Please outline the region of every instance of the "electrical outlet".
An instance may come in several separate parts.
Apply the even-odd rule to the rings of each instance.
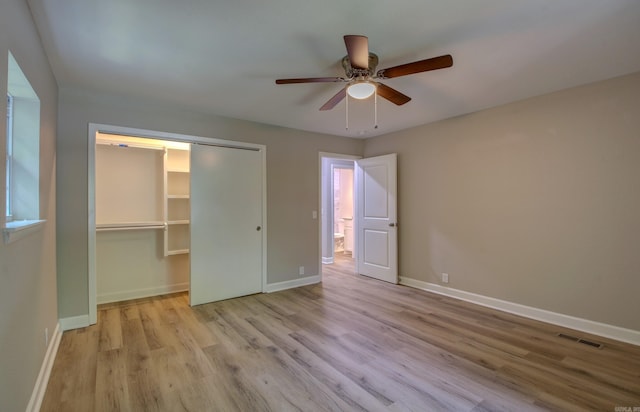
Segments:
[[[49,338],[48,333],[48,328],[45,328],[44,332],[45,342],[45,347],[48,347],[48,342]]]
[[[442,273],[442,282],[445,283],[449,283],[449,277],[448,273]]]
[[[305,273],[305,268],[304,266],[300,266],[299,269],[299,275],[304,275]]]
[[[313,212],[312,210],[312,219],[314,219],[314,220],[318,218],[318,212],[314,210]]]

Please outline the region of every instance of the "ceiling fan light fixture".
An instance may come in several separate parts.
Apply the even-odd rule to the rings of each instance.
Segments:
[[[364,80],[355,82],[347,87],[347,92],[349,96],[358,99],[365,99],[369,97],[375,93],[376,87],[374,83]]]

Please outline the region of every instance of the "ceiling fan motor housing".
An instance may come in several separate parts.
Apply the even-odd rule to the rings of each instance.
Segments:
[[[352,67],[350,60],[348,56],[343,57],[342,61],[342,65],[344,69],[346,75],[348,79],[358,78],[362,78],[373,77],[377,66],[379,61],[378,55],[370,52],[368,62],[368,69],[357,69]]]

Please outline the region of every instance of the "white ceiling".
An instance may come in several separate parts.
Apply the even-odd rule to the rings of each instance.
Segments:
[[[337,0],[308,1],[292,0],[64,0],[28,0],[59,85],[152,99],[208,113],[329,134],[357,137],[371,137],[562,89],[640,71],[640,1],[636,0]],[[373,129],[373,102],[349,101],[349,130],[345,130],[345,101],[329,111],[318,110],[343,84],[312,84],[274,85],[275,78],[344,76],[339,60],[345,55],[344,34],[368,35],[370,50],[380,57],[378,69],[450,53],[455,61],[452,68],[386,80],[386,84],[410,96],[414,99],[400,108],[381,98],[378,102],[378,129]]]

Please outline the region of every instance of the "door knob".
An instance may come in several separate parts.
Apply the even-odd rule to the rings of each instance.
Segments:
[[[392,222],[393,223],[389,223],[389,227],[395,227],[396,225],[396,224]]]
[[[261,226],[257,226],[256,230],[259,231],[261,230]]]

